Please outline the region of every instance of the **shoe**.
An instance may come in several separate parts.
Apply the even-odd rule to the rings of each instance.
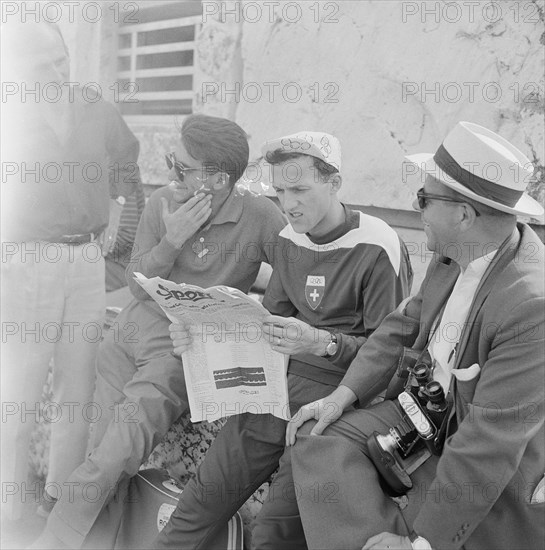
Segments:
[[[45,490],[43,494],[43,499],[36,511],[37,515],[43,518],[47,518],[50,514],[58,499],[50,496]]]

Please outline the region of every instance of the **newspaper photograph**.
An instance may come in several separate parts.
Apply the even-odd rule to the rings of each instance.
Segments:
[[[243,413],[270,414],[286,420],[290,418],[288,401],[287,374],[288,356],[272,350],[268,341],[262,330],[262,319],[270,314],[259,302],[239,290],[226,286],[216,286],[206,289],[193,285],[176,283],[157,277],[149,279],[139,273],[135,273],[135,279],[159,305],[171,321],[180,323],[189,328],[192,338],[192,345],[182,356],[183,366],[192,422],[208,421]]]

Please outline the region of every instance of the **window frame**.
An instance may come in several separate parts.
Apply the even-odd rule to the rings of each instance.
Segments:
[[[166,19],[162,19],[150,22],[119,25],[117,30],[116,79],[119,83],[119,96],[120,108],[125,100],[151,101],[172,100],[193,100],[195,92],[194,88],[196,39],[202,27],[202,15],[192,15]],[[193,76],[192,89],[187,90],[140,92],[132,86],[122,85],[120,81],[136,82],[138,78],[169,77],[174,76]],[[175,42],[145,46],[137,46],[138,33],[180,27],[185,27],[194,25],[194,41]],[[188,51],[194,51],[193,64],[190,66],[182,66],[140,69],[136,68],[138,55],[155,54]],[[192,113],[171,112],[162,114],[144,113],[137,114],[123,113],[124,118],[128,121],[135,122],[162,122],[171,121],[173,116],[185,116]],[[118,65],[120,57],[127,57],[131,60],[129,70],[119,70]],[[121,35],[129,35],[130,46],[125,48],[118,47]],[[160,9],[159,3],[155,8]]]

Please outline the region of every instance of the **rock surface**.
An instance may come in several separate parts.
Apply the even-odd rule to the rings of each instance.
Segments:
[[[543,180],[544,148],[543,116],[544,112],[543,1],[490,2],[471,7],[472,3],[344,1],[340,2],[274,2],[269,9],[262,6],[260,18],[254,2],[219,2],[223,6],[214,17],[208,16],[199,38],[194,110],[231,118],[241,124],[250,134],[252,158],[260,157],[259,145],[267,139],[305,129],[326,131],[339,137],[343,147],[343,188],[340,196],[348,203],[410,210],[412,193],[422,184],[418,175],[407,180],[402,168],[405,153],[434,151],[450,128],[459,120],[469,120],[486,126],[519,146],[540,169]]]

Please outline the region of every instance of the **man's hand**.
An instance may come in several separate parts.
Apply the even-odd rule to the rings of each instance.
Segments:
[[[329,332],[325,330],[317,329],[293,317],[284,317],[271,315],[263,319],[263,331],[264,335],[268,340],[273,350],[288,355],[304,353],[311,353],[317,355],[324,355],[329,341]]]
[[[172,341],[173,345],[173,354],[178,357],[182,357],[182,354],[190,348],[192,342],[192,338],[189,329],[185,325],[178,323],[172,323],[169,327],[170,333],[170,337]]]
[[[162,216],[166,229],[166,237],[169,242],[177,248],[181,248],[188,239],[195,234],[211,215],[211,202],[212,196],[200,194],[193,197],[173,211],[170,210],[169,202],[165,197],[161,197],[162,207]]]
[[[409,538],[410,537],[400,536],[386,532],[383,532],[368,539],[362,549],[363,550],[412,550],[412,545]]]
[[[295,443],[297,430],[307,421],[311,419],[317,420],[317,423],[309,434],[312,435],[321,435],[327,426],[338,420],[344,411],[357,400],[356,394],[348,387],[341,385],[328,396],[303,406],[299,410],[292,418],[288,424],[286,432],[286,446],[290,446]]]
[[[113,251],[116,242],[123,206],[114,199],[110,199],[109,204],[109,224],[99,237],[98,241],[102,251],[102,255],[106,256]]]

